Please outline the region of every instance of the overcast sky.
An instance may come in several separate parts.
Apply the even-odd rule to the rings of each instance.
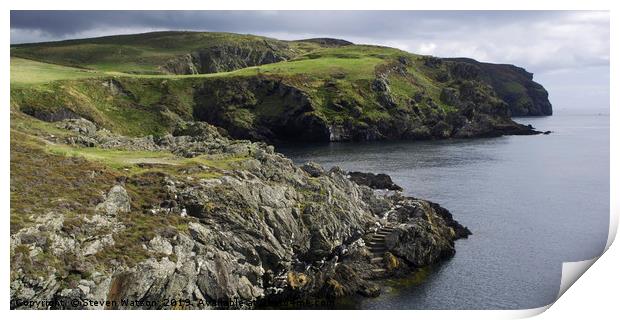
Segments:
[[[315,37],[337,37],[358,43],[387,45],[416,53],[448,57],[470,57],[481,61],[519,65],[534,73],[535,80],[544,85],[549,91],[554,110],[573,109],[609,109],[609,67],[610,45],[609,13],[588,11],[11,11],[11,43],[35,42],[165,30],[222,31],[262,35],[288,40]]]

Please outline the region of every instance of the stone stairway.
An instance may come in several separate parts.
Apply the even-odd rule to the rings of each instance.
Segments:
[[[372,254],[371,263],[378,264],[382,262],[384,258],[385,253],[387,252],[387,248],[385,244],[385,240],[386,236],[393,232],[394,228],[389,226],[385,226],[380,229],[375,233],[367,244]],[[380,276],[386,272],[386,268],[375,268],[371,270],[375,275]]]

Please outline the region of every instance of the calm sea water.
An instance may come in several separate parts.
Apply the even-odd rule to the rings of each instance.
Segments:
[[[352,307],[370,309],[516,309],[541,307],[553,301],[559,290],[562,262],[589,259],[601,254],[607,239],[609,216],[609,115],[555,115],[551,117],[514,119],[522,123],[530,123],[540,130],[552,130],[551,135],[501,137],[484,139],[419,142],[334,143],[326,145],[295,147],[282,147],[278,150],[299,163],[312,160],[326,167],[339,166],[343,169],[387,173],[411,195],[434,201],[449,209],[457,220],[469,227],[473,234],[470,238],[457,241],[456,254],[453,258],[429,269],[421,281],[409,280],[407,285],[386,284],[385,293],[378,298],[353,301]]]

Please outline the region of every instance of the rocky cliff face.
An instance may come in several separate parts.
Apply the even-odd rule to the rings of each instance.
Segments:
[[[174,130],[175,134],[162,137],[129,138],[115,135],[81,118],[58,121],[56,135],[42,135],[48,146],[66,148],[81,152],[98,149],[96,160],[122,152],[123,159],[138,156],[122,169],[89,160],[48,153],[36,146],[36,138],[26,136],[17,129],[12,135],[22,137],[11,142],[12,162],[11,184],[17,198],[26,196],[25,187],[32,192],[31,202],[17,201],[11,214],[11,288],[12,308],[113,309],[163,309],[251,308],[311,297],[334,298],[351,294],[374,296],[380,293],[374,281],[436,262],[454,253],[453,241],[470,233],[457,223],[445,209],[423,200],[404,197],[399,194],[381,195],[348,179],[347,174],[336,168],[326,171],[314,163],[298,168],[268,145],[226,139],[213,127],[204,123],[187,123]],[[384,226],[391,226],[389,249],[386,258],[376,259],[366,241]],[[30,159],[45,159],[47,174],[18,175]],[[40,198],[38,191],[64,183],[69,179],[56,198],[53,188]],[[153,158],[153,153],[172,154],[163,158]],[[49,304],[24,304],[35,299]],[[46,210],[33,211],[31,205],[38,205]],[[54,171],[62,169],[72,173],[59,175]],[[110,305],[92,303],[105,300],[112,301]]]
[[[193,115],[196,120],[204,121],[227,130],[231,136],[240,139],[247,139],[270,142],[290,140],[303,141],[328,141],[330,133],[327,122],[318,114],[311,97],[301,89],[279,80],[262,77],[254,78],[239,78],[232,81],[228,79],[216,79],[203,82],[195,89]]]
[[[288,81],[267,76],[231,79],[210,79],[202,83],[194,96],[194,118],[225,128],[233,137],[271,142],[291,141],[307,141],[324,142],[331,141],[412,140],[483,137],[510,134],[538,134],[533,128],[516,123],[510,119],[510,108],[481,77],[479,69],[469,63],[436,61],[428,64],[427,68],[430,75],[437,78],[442,86],[439,96],[434,98],[429,91],[421,90],[406,99],[394,94],[392,87],[404,81],[415,83],[415,79],[407,70],[410,60],[404,59],[377,70],[375,78],[365,87],[361,87],[355,94],[364,98],[354,99],[339,92],[331,81],[326,81],[319,90],[326,93],[320,95]],[[377,112],[381,117],[370,116]]]
[[[508,104],[512,116],[548,116],[552,115],[552,106],[548,99],[548,93],[543,86],[533,81],[533,74],[520,67],[504,64],[481,63],[472,59],[462,58],[449,58],[443,60],[467,64],[476,69],[479,79],[491,85],[501,99]]]
[[[220,45],[202,49],[193,53],[178,56],[170,60],[161,67],[164,72],[175,74],[198,74],[223,72],[282,61],[292,58],[292,53],[281,43],[269,42],[265,39],[261,45],[246,46],[232,45]]]

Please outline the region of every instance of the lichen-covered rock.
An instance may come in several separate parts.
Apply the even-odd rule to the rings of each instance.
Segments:
[[[401,257],[414,266],[419,267],[428,265],[454,255],[454,240],[468,236],[471,232],[454,220],[447,210],[435,204],[423,200],[405,199],[399,200],[401,205],[389,214],[388,220],[396,225],[395,231],[388,235],[385,242],[386,248],[397,256]]]
[[[398,225],[388,246],[393,254],[386,261],[391,276],[415,267],[435,262],[451,253],[454,240],[463,234],[447,210],[425,201],[402,197],[398,193],[380,194],[351,180],[343,170],[335,168],[326,171],[314,163],[300,168],[265,144],[227,139],[210,125],[185,123],[172,135],[158,139],[133,138],[118,136],[102,130],[67,130],[74,137],[90,137],[103,149],[113,141],[116,149],[166,151],[188,158],[208,156],[212,159],[237,159],[208,177],[195,176],[209,168],[196,164],[180,168],[162,166],[153,171],[147,166],[138,167],[144,172],[121,177],[100,200],[89,204],[91,212],[82,216],[77,212],[54,212],[38,219],[34,225],[17,231],[11,237],[11,296],[15,299],[47,299],[57,301],[87,300],[132,301],[161,301],[170,297],[209,302],[233,299],[245,302],[236,309],[319,296],[336,297],[355,294],[374,297],[380,293],[372,269],[371,254],[363,239],[385,224]],[[78,305],[77,308],[94,308],[155,309],[180,307],[160,304],[117,305],[111,306]],[[29,267],[49,258],[51,252],[55,258],[43,268],[35,269]],[[182,306],[186,308],[212,308],[212,304]],[[14,308],[40,308],[16,304]]]
[[[96,211],[105,213],[110,216],[114,216],[120,213],[128,213],[131,209],[130,199],[124,187],[120,185],[116,185],[109,191],[106,198],[104,202],[100,203],[95,209]]]
[[[291,54],[286,51],[280,43],[272,42],[264,40],[263,45],[246,46],[230,45],[220,45],[207,48],[188,54],[184,54],[173,58],[160,67],[164,71],[168,73],[179,74],[190,74],[213,73],[236,70],[237,69],[282,61],[291,58]]]

